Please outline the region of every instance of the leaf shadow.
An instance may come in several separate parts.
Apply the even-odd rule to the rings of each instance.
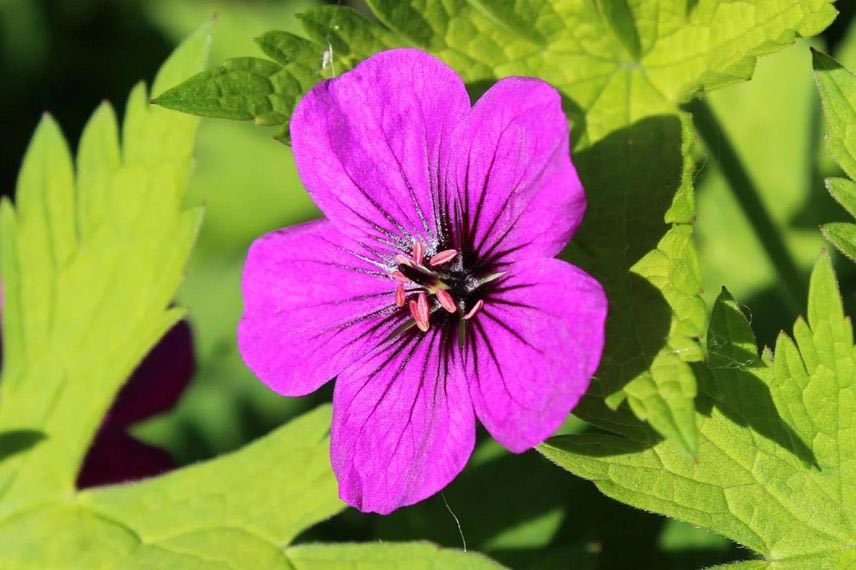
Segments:
[[[755,350],[749,350],[743,346],[755,346],[755,338],[749,326],[741,327],[729,326],[728,331],[732,337],[727,342],[717,336],[715,319],[727,322],[745,322],[745,316],[736,304],[718,303],[708,335],[709,358],[707,366],[699,363],[694,366],[699,384],[699,396],[696,401],[698,413],[709,416],[713,406],[733,422],[774,443],[795,456],[806,465],[819,469],[819,464],[811,447],[781,418],[768,386],[757,374],[762,373],[772,374],[772,370],[761,364]]]
[[[46,435],[42,432],[37,430],[13,430],[0,433],[0,463],[15,455],[29,450],[45,439]]]
[[[451,511],[458,518],[469,549],[481,552],[510,568],[670,568],[676,553],[665,552],[657,538],[663,531],[666,518],[616,502],[602,494],[590,481],[570,476],[534,451],[518,455],[503,452],[480,427],[479,447],[468,466],[444,491],[448,510],[442,496],[438,495],[385,516],[362,514],[352,508],[302,533],[293,543],[352,541],[385,541],[427,540],[446,548],[462,548],[461,537]],[[736,554],[724,560],[722,552],[712,549],[697,554],[698,567],[736,559]]]
[[[609,303],[605,349],[598,375],[605,396],[617,393],[629,382],[649,369],[655,357],[666,347],[672,319],[672,310],[661,291],[648,280],[632,270],[641,259],[655,249],[671,226],[665,222],[665,216],[683,182],[682,131],[680,120],[674,114],[647,118],[614,132],[582,151],[575,153],[574,160],[587,195],[588,207],[583,223],[565,254],[566,259],[588,271],[604,286]]]

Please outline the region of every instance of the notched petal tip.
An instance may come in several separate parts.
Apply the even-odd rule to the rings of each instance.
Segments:
[[[449,139],[451,130],[468,114],[470,103],[463,81],[447,64],[423,51],[407,48],[381,52],[363,61],[352,70],[311,89],[296,106],[290,125],[293,152],[300,177],[316,204],[339,230],[363,241],[375,241],[379,230],[388,239],[392,234],[398,239],[393,248],[381,247],[386,253],[395,248],[398,254],[415,245],[415,237],[425,235],[435,226],[431,174],[426,166],[440,163],[441,143]]]

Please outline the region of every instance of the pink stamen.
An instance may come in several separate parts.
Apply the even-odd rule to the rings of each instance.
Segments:
[[[427,320],[420,320],[420,310],[417,301],[410,300],[408,304],[411,316],[414,320],[416,325],[422,332],[426,332],[429,328],[429,324]]]
[[[410,283],[410,279],[405,276],[404,274],[399,271],[393,271],[391,274],[392,278],[401,283],[405,284]]]
[[[484,300],[479,299],[466,315],[464,316],[464,320],[468,320],[472,318],[479,310],[481,310],[484,305]]]
[[[406,299],[405,298],[405,292],[403,284],[399,284],[396,289],[395,294],[395,303],[397,307],[404,307]]]
[[[418,320],[424,321],[426,324],[429,320],[430,316],[430,308],[427,295],[424,291],[419,293],[417,302],[417,306],[419,318]]]
[[[456,257],[458,252],[454,249],[450,249],[441,251],[436,254],[430,259],[429,263],[432,267],[444,264],[450,261]]]
[[[435,294],[440,304],[444,309],[450,313],[454,313],[457,311],[457,307],[452,296],[446,291],[442,289],[437,289]]]
[[[412,255],[417,265],[422,264],[424,257],[425,248],[422,242],[417,241],[414,245]]]
[[[399,264],[401,265],[410,266],[412,262],[410,259],[403,255],[399,254],[398,253],[395,257],[395,261]]]

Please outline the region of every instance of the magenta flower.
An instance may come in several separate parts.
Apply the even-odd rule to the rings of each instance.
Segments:
[[[317,85],[299,102],[291,122],[294,155],[304,184],[327,218],[265,235],[249,251],[243,278],[245,309],[239,328],[239,349],[249,367],[272,389],[285,396],[306,395],[336,376],[330,456],[342,499],[361,510],[385,513],[434,495],[463,469],[473,449],[476,416],[499,442],[515,453],[530,449],[553,433],[584,393],[601,357],[607,304],[601,285],[581,270],[556,258],[580,223],[586,206],[583,190],[569,156],[569,132],[559,93],[543,81],[529,78],[502,79],[472,106],[461,80],[447,65],[419,50],[405,49],[381,52],[340,77]]]

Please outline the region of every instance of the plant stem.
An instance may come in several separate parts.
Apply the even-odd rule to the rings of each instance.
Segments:
[[[778,290],[789,309],[798,314],[806,298],[807,292],[803,275],[784,240],[780,229],[772,218],[763,201],[759,191],[733,145],[707,103],[702,99],[697,99],[686,105],[686,109],[692,113],[696,129],[710,152],[717,161],[726,180],[744,213],[747,217],[772,264],[778,276]]]

